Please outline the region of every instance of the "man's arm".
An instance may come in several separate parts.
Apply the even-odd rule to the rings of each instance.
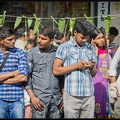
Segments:
[[[63,68],[62,64],[63,66],[63,61],[61,59],[57,58],[56,57],[54,62],[53,69],[53,73],[56,75],[64,75],[77,69],[78,68],[77,64],[73,64],[69,66],[64,66]]]
[[[7,79],[15,77],[18,75],[19,75],[19,70],[16,70],[16,71],[4,73],[2,74],[0,74],[0,82],[2,82],[6,80]]]
[[[59,59],[60,58],[55,58],[53,67],[53,71],[54,75],[64,75],[71,72],[76,70],[79,69],[88,69],[93,65],[91,64],[90,63],[85,61],[86,60],[83,60],[77,63],[72,64],[69,66],[63,66],[63,60]],[[93,68],[95,69],[90,72],[94,75],[95,73],[96,75],[96,68]]]
[[[17,77],[7,79],[1,83],[10,84],[14,84],[24,82],[28,81],[27,80],[27,76],[25,75],[20,75],[16,76]]]

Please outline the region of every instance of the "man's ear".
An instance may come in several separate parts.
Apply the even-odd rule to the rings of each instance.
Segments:
[[[50,44],[53,44],[53,40],[54,41],[52,38]]]
[[[2,43],[3,39],[1,37],[0,39],[0,43]]]
[[[74,31],[74,36],[78,35],[77,34],[77,31],[75,29]]]

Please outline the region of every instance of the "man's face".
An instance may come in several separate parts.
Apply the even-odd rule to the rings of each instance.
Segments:
[[[114,41],[116,36],[114,35],[109,35],[109,37],[108,37],[110,42],[113,42]]]
[[[75,41],[80,47],[83,46],[88,39],[88,36],[84,36],[80,33],[75,32],[74,34],[75,36]]]
[[[10,36],[3,39],[0,39],[0,44],[1,42],[2,47],[9,48],[13,48],[15,44],[16,38],[15,40],[15,35],[10,35]]]
[[[44,50],[48,51],[53,41],[54,40],[52,40],[47,36],[42,35],[44,34],[39,34],[38,36],[37,43],[38,41],[38,46],[40,49],[44,49]]]

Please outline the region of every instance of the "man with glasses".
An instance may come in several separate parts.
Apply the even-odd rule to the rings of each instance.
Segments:
[[[64,90],[64,98],[63,96],[64,104],[64,114],[65,118],[94,118],[94,109],[95,105],[94,92],[94,87],[92,81],[92,76],[95,76],[96,72],[96,57],[93,46],[87,42],[88,39],[93,29],[92,25],[86,20],[77,20],[74,27],[74,35],[73,39],[71,36],[70,40],[60,45],[57,50],[53,68],[53,73],[56,75],[65,75]]]
[[[26,53],[22,50],[15,47],[14,48],[15,42],[15,35],[13,30],[8,27],[4,26],[0,27],[0,42],[1,46],[0,51],[0,68],[2,64],[6,55],[9,53],[8,59],[3,67],[0,72],[0,118],[24,118],[24,94],[22,86],[23,86],[23,83],[27,81],[28,70],[28,66]]]

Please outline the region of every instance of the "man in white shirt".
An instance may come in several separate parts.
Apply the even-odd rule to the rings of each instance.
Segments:
[[[114,111],[115,115],[114,113],[115,118],[120,118],[120,75],[117,74],[119,74],[117,68],[118,70],[118,65],[120,61],[120,45],[116,52],[112,60],[110,65],[110,69],[108,70],[108,74],[111,80],[111,84],[110,84],[112,88],[111,89],[113,90],[111,94],[111,90],[110,93],[113,98],[117,98],[117,100],[112,102],[114,102]],[[118,79],[117,77],[118,75]]]

